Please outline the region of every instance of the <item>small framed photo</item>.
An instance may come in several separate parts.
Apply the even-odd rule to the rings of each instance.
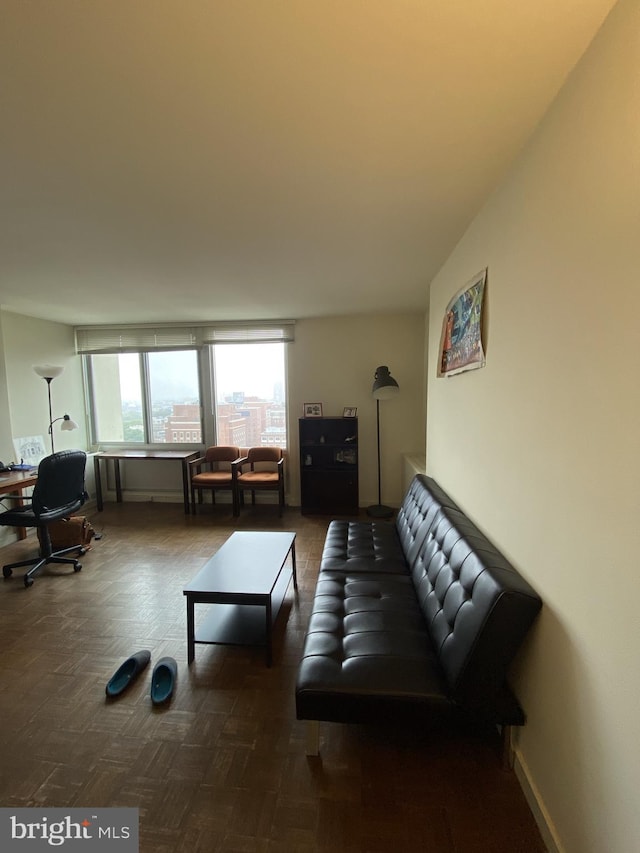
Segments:
[[[323,413],[322,403],[304,403],[303,408],[303,416],[306,418],[322,417]]]
[[[355,418],[357,414],[357,408],[355,407],[345,407],[343,411],[343,417],[346,418]]]

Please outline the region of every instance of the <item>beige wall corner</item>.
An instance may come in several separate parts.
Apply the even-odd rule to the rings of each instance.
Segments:
[[[483,208],[435,280],[431,288],[427,469],[484,529],[540,593],[545,605],[513,672],[513,684],[528,716],[518,747],[543,814],[547,814],[565,851],[622,853],[640,848],[640,820],[635,793],[640,786],[640,745],[634,733],[640,699],[638,677],[640,586],[637,567],[640,544],[640,455],[637,450],[640,419],[638,323],[640,294],[636,276],[640,267],[640,5],[634,0],[619,2],[508,175]],[[448,300],[471,276],[487,265],[487,367],[455,377],[435,379],[441,319]]]

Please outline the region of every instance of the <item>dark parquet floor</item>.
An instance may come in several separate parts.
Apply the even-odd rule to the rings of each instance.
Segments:
[[[196,517],[186,517],[178,504],[109,503],[90,519],[102,537],[82,559],[83,570],[76,574],[64,567],[49,567],[25,590],[19,570],[0,585],[0,805],[4,807],[138,807],[141,853],[297,852],[426,851],[433,853],[537,853],[545,849],[514,774],[501,768],[498,741],[465,733],[434,734],[322,723],[320,758],[305,757],[305,724],[295,720],[294,693],[295,676],[312,599],[328,519],[303,517],[293,508],[278,520],[274,506],[249,508],[235,521],[227,507],[204,505]],[[193,666],[186,666],[186,606],[182,588],[235,528],[296,530],[300,593],[290,591],[277,625],[273,666],[267,669],[262,648],[198,645]],[[126,694],[111,703],[105,699],[104,686],[122,660],[143,647],[152,650],[152,664]],[[168,708],[154,708],[148,697],[153,660],[172,655],[180,666],[176,691]],[[31,537],[0,549],[0,563],[30,556],[38,542]]]

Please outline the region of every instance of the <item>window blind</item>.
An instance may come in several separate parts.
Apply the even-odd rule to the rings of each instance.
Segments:
[[[268,322],[228,322],[176,325],[152,325],[84,326],[75,328],[75,345],[77,354],[99,354],[193,349],[212,344],[294,342],[294,320]]]
[[[205,344],[236,343],[257,343],[290,342],[294,341],[294,321],[288,321],[276,324],[268,324],[264,323],[255,325],[229,323],[225,324],[216,324],[202,329],[203,337],[201,341]]]

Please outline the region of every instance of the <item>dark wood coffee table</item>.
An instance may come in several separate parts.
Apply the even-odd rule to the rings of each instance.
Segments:
[[[188,665],[194,661],[196,643],[213,644],[266,645],[266,662],[269,667],[272,662],[272,641],[273,627],[291,579],[297,591],[295,551],[295,532],[254,532],[242,531],[233,533],[216,553],[183,589],[187,602],[187,625]],[[195,603],[205,603],[214,605],[195,631]],[[291,554],[291,574],[284,569]]]

